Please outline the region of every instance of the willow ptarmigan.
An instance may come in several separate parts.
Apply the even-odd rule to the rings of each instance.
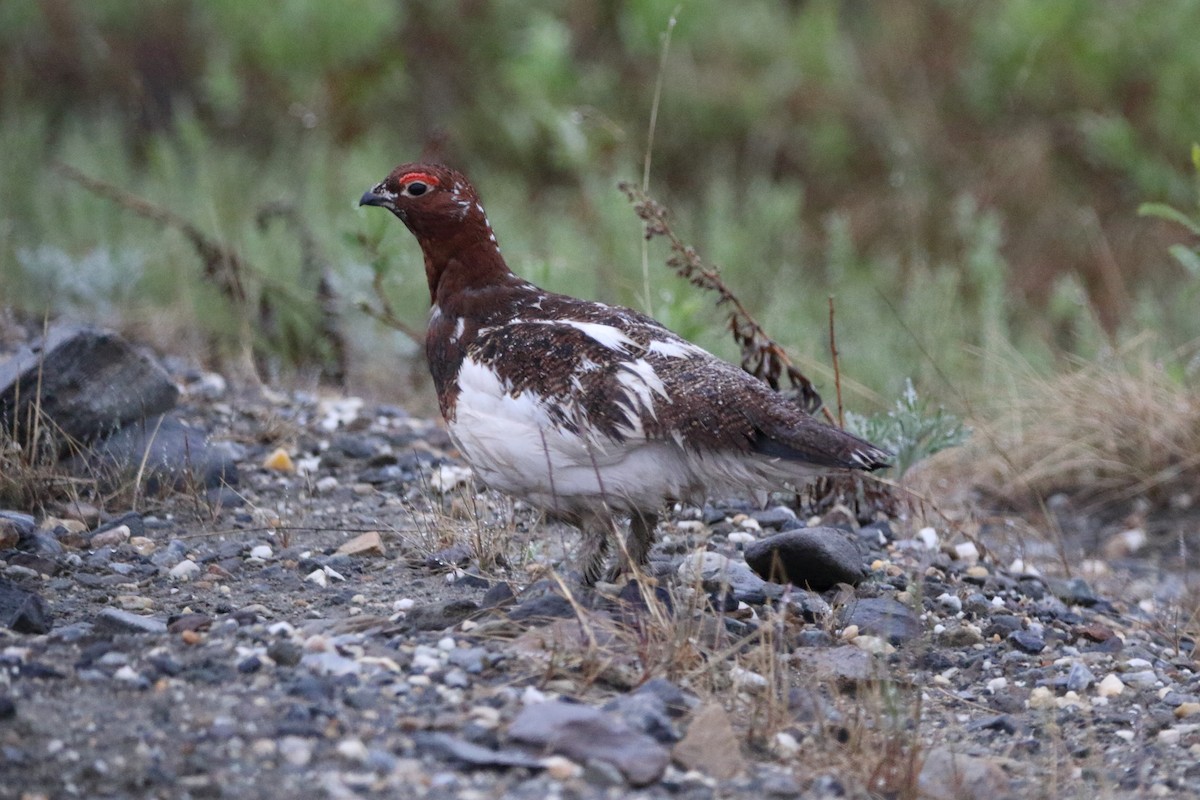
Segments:
[[[547,292],[515,275],[506,264],[477,193],[463,175],[444,166],[412,163],[396,167],[385,180],[363,194],[359,203],[392,211],[414,235],[422,248],[432,305],[425,346],[440,406],[453,440],[479,477],[491,487],[529,501],[583,531],[582,576],[588,584],[599,578],[615,526],[614,515],[631,515],[626,551],[634,564],[646,563],[661,506],[668,500],[703,501],[707,493],[779,488],[831,470],[872,470],[887,465],[888,453],[857,437],[818,422],[752,376],[679,337],[649,317],[632,310]]]

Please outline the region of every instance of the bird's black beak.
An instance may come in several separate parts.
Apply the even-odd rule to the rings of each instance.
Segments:
[[[359,206],[385,206],[389,198],[381,192],[381,186],[377,186],[365,192],[361,197],[359,202]]]

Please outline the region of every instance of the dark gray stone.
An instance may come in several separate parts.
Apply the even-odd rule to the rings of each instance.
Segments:
[[[1072,664],[1066,679],[1066,688],[1077,693],[1082,693],[1096,682],[1095,675],[1085,663],[1081,661],[1075,661]]]
[[[143,616],[114,608],[105,608],[100,613],[95,621],[96,627],[124,633],[167,634],[167,628],[165,621],[153,617]]]
[[[906,605],[890,597],[875,597],[853,600],[839,611],[839,621],[842,626],[856,625],[860,633],[884,638],[893,645],[900,645],[922,635],[923,627],[916,613]]]
[[[776,506],[768,509],[756,511],[750,515],[763,529],[782,530],[791,523],[797,520],[795,512],[785,506]]]
[[[0,578],[0,625],[19,633],[41,634],[49,632],[51,628],[49,615],[44,602],[39,595],[17,587],[7,580]]]
[[[1015,630],[1007,636],[1007,640],[1017,649],[1023,652],[1035,655],[1041,653],[1045,646],[1045,640],[1040,636],[1028,630]]]
[[[571,604],[566,598],[556,594],[544,594],[528,599],[509,611],[508,615],[511,620],[518,620],[556,618],[571,618],[576,614]]]
[[[110,486],[140,475],[148,492],[157,493],[164,490],[211,489],[226,485],[236,485],[238,481],[237,466],[222,447],[211,445],[204,431],[193,428],[171,415],[136,420],[99,441],[87,452],[71,459],[71,466],[77,472],[91,476],[97,475]]]
[[[679,741],[682,737],[669,716],[667,706],[662,697],[653,692],[636,692],[631,694],[618,695],[602,707],[604,711],[616,714],[633,729],[650,736],[660,743],[669,744]]]
[[[115,333],[87,327],[60,327],[51,331],[45,339],[23,349],[0,366],[0,423],[9,429],[27,419],[27,413],[34,403],[62,434],[77,442],[90,442],[133,421],[161,414],[173,408],[177,400],[178,390],[164,369],[147,355],[139,352]]]
[[[418,751],[473,767],[519,767],[529,769],[541,769],[542,765],[539,759],[523,751],[512,748],[495,750],[457,738],[445,733],[435,732],[422,732],[414,735],[413,739]]]
[[[661,700],[667,713],[673,717],[680,717],[688,713],[698,706],[701,702],[694,696],[689,694],[666,678],[656,677],[651,679],[635,690],[635,694],[651,694]]]
[[[745,561],[763,578],[780,583],[788,582],[820,592],[842,583],[856,585],[866,577],[861,549],[852,535],[835,528],[819,527],[786,531],[749,544],[745,549]]]
[[[1096,604],[1100,599],[1089,584],[1082,578],[1077,577],[1070,579],[1064,579],[1050,578],[1046,579],[1047,585],[1055,596],[1064,603],[1071,605],[1076,605],[1088,607]]]
[[[632,786],[644,786],[657,781],[662,775],[670,759],[670,752],[648,735],[636,731],[620,718],[591,707],[558,701],[525,706],[509,726],[508,733],[513,740],[544,748],[584,764],[594,760],[614,765]]]
[[[409,611],[406,619],[407,623],[418,630],[441,630],[456,625],[468,616],[478,610],[478,605],[471,600],[453,600],[442,603],[426,606],[419,606]]]

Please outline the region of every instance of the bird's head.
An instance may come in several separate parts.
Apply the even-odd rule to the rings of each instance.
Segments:
[[[467,285],[476,285],[512,279],[511,274],[500,253],[496,238],[475,190],[462,174],[448,167],[434,164],[409,163],[398,166],[381,182],[361,195],[359,206],[377,206],[388,209],[400,219],[418,240],[424,254],[426,272],[432,300],[437,303],[439,287],[444,291],[453,291]],[[452,264],[457,264],[454,277],[443,284],[443,278]]]
[[[359,205],[384,207],[395,214],[423,244],[436,242],[458,237],[465,229],[483,223],[485,236],[491,236],[490,228],[476,192],[464,176],[448,167],[432,164],[409,163],[398,166],[382,181],[364,193],[360,199]]]

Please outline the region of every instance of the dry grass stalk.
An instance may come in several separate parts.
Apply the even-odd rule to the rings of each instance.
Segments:
[[[681,240],[670,225],[668,209],[643,191],[629,182],[621,182],[620,188],[634,205],[635,213],[643,220],[646,238],[664,237],[669,243],[672,253],[666,262],[678,275],[697,287],[718,294],[717,304],[727,306],[729,310],[727,324],[729,331],[741,349],[743,369],[766,382],[778,392],[781,388],[781,378],[785,377],[800,406],[810,414],[822,409],[822,400],[811,381],[798,369],[780,345],[768,336],[761,324],[752,316],[736,295],[721,279],[718,268],[705,264],[694,248]],[[832,422],[830,414],[826,411],[826,418]]]
[[[1014,374],[1011,391],[994,407],[976,410],[974,444],[945,461],[961,475],[964,469],[972,482],[997,497],[1020,508],[1035,504],[1056,493],[1064,493],[1081,502],[1090,512],[1116,508],[1141,497],[1159,509],[1185,495],[1191,497],[1200,485],[1200,396],[1185,381],[1168,374],[1161,364],[1135,349],[1106,360],[1082,364],[1047,378],[1026,367]]]

